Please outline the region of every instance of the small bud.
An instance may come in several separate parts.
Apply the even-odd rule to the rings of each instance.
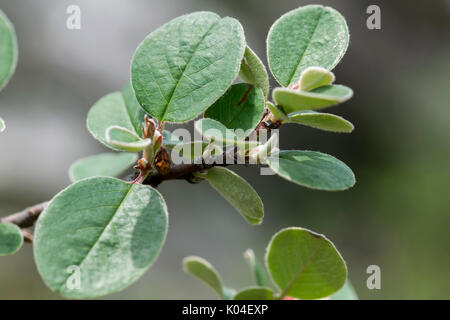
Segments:
[[[154,134],[153,139],[154,143],[153,150],[156,151],[159,149],[162,144],[162,138],[163,138],[161,133],[157,130],[153,132],[155,133]]]
[[[158,152],[156,156],[154,161],[154,165],[156,169],[159,173],[163,175],[167,175],[170,171],[171,167],[170,155],[166,148],[162,147],[161,147]]]
[[[142,130],[143,132],[143,137],[146,138],[153,138],[156,126],[155,122],[147,115],[145,115],[144,118],[144,122]]]

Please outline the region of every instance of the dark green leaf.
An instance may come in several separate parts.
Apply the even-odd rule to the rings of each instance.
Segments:
[[[286,228],[274,235],[267,249],[266,260],[267,265],[273,280],[282,291],[281,297],[288,296],[300,299],[317,299],[329,296],[340,289],[344,285],[347,275],[347,270],[344,261],[332,243],[325,236],[300,228]]]
[[[273,292],[270,288],[260,287],[248,287],[250,288],[245,288],[241,290],[234,296],[233,300],[274,300]]]
[[[214,103],[218,98],[222,96],[238,75],[245,48],[245,41],[243,29],[238,21],[230,17],[222,18],[215,14],[208,12],[197,12],[176,18],[148,35],[138,48],[133,58],[131,72],[133,86],[138,100],[143,108],[153,116],[162,121],[179,122],[184,122],[194,118]]]
[[[7,223],[0,223],[0,256],[11,255],[17,252],[21,247],[23,243],[23,236],[19,227],[13,224]]]
[[[262,89],[262,90],[266,99],[268,97],[269,89],[269,80],[267,71],[264,65],[258,56],[247,46],[245,51],[243,61],[242,59],[241,67],[239,75],[243,81],[248,83],[253,84]]]
[[[34,257],[41,277],[49,288],[71,298],[84,298],[102,296],[126,288],[138,279],[155,261],[165,240],[168,226],[167,208],[161,195],[154,188],[137,184],[130,184],[111,177],[96,177],[82,180],[70,186],[53,198],[48,207],[41,215],[36,225],[34,247]],[[80,288],[73,287],[71,281],[76,274],[70,274],[75,270],[79,270]]]

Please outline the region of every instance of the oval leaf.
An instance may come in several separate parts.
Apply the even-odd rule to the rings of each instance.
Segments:
[[[112,126],[107,129],[105,135],[107,143],[112,146],[119,150],[131,152],[138,152],[148,147],[152,143],[151,139],[142,139],[132,131],[122,127],[118,126]]]
[[[329,155],[319,152],[291,150],[289,151],[280,151],[277,156],[268,157],[267,162],[272,170],[273,170],[281,177],[289,181],[309,188],[322,190],[333,191],[345,190],[351,187],[355,184],[355,176],[349,167],[339,160]]]
[[[288,296],[300,299],[317,299],[326,297],[337,291],[344,285],[347,275],[347,270],[344,261],[332,243],[325,236],[300,228],[287,228],[275,234],[268,246],[266,256],[266,263],[274,282],[282,291],[281,297]]]
[[[193,119],[220,98],[237,77],[245,48],[244,32],[239,22],[231,17],[221,18],[216,14],[208,12],[197,12],[176,18],[153,32],[140,44],[132,60],[131,72],[132,82],[138,101],[145,110],[153,116],[162,121],[183,122]]]
[[[215,120],[209,118],[205,118],[195,122],[194,126],[197,132],[201,133],[203,137],[210,141],[214,139],[214,142],[220,144],[221,142],[224,146],[233,145],[237,146],[248,149],[246,148],[254,147],[258,146],[258,142],[253,140],[247,141],[243,139],[251,133],[251,130],[245,131],[241,129],[233,130],[227,128],[221,123]]]
[[[138,156],[136,154],[128,153],[103,153],[84,158],[77,161],[69,168],[69,177],[72,183],[85,178],[97,176],[104,176],[117,177],[130,167],[138,160]]]
[[[244,81],[248,83],[253,84],[258,87],[261,88],[266,99],[268,97],[269,89],[269,80],[267,71],[264,65],[258,56],[247,46],[244,55],[244,57],[241,64],[241,68],[239,74],[240,78]]]
[[[272,102],[267,102],[267,106],[273,116],[273,120],[276,121],[280,120],[284,122],[289,120],[287,115],[284,112],[281,107],[278,106],[271,103]]]
[[[353,92],[350,88],[340,85],[332,85],[330,86],[321,87],[308,92],[295,90],[287,88],[276,88],[273,92],[273,98],[276,103],[281,106],[286,113],[290,113],[298,111],[311,110],[316,110],[342,103],[348,100],[353,96]]]
[[[319,66],[331,70],[337,65],[345,53],[347,49],[349,41],[349,33],[347,25],[341,14],[332,8],[319,5],[308,5],[291,11],[283,15],[274,23],[269,32],[267,42],[268,58],[269,66],[274,76],[279,83],[286,87],[299,80],[302,71],[311,66]]]
[[[0,256],[12,255],[18,251],[21,247],[23,243],[23,236],[19,227],[13,224],[7,223],[0,223]]]
[[[265,104],[265,99],[262,90],[258,87],[244,83],[234,85],[215,103],[205,112],[205,118],[210,118],[218,121],[224,125],[227,129],[241,129],[245,131],[252,131],[258,124],[261,120],[263,116]]]
[[[234,296],[233,300],[274,300],[273,292],[270,288],[260,287],[248,287],[250,288],[245,288],[240,291]]]
[[[303,71],[300,77],[300,91],[310,91],[317,88],[329,85],[333,83],[335,79],[335,75],[330,71],[324,68],[320,67],[309,67]]]
[[[1,117],[0,120],[0,133],[4,131],[6,128],[6,126],[4,121]]]
[[[248,264],[253,277],[257,285],[262,287],[266,285],[267,283],[267,278],[264,270],[260,265],[258,261],[255,256],[254,251],[251,249],[247,249],[244,253],[244,257]]]
[[[119,126],[129,130],[138,136],[142,138],[142,125],[145,113],[139,105],[135,97],[130,84],[129,84],[120,92],[110,93],[99,100],[89,111],[87,119],[87,127],[91,134],[98,140],[107,146],[115,150],[119,149],[107,143],[105,134],[107,129],[112,126]]]
[[[183,259],[183,268],[185,272],[190,273],[194,276],[198,278],[206,283],[218,293],[221,298],[224,298],[224,288],[222,283],[222,279],[216,270],[209,262],[202,258],[194,256],[190,256]]]
[[[358,297],[352,285],[349,280],[347,280],[344,286],[338,291],[330,296],[330,300],[358,300]]]
[[[198,174],[203,178],[207,179],[213,188],[217,190],[219,194],[223,197],[251,224],[261,224],[264,215],[263,208],[263,204],[260,198],[254,189],[242,178],[232,171],[222,167],[213,167],[205,174]]]
[[[53,198],[48,207],[41,215],[36,225],[34,245],[34,255],[39,273],[49,288],[71,298],[84,298],[102,296],[125,288],[138,279],[155,261],[165,240],[168,226],[167,208],[162,196],[153,188],[137,184],[130,184],[114,178],[104,177],[97,177],[82,180],[70,186]]]
[[[10,79],[15,70],[17,64],[18,56],[18,51],[16,35],[12,24],[2,10],[0,10],[0,91],[4,88]]]
[[[289,115],[289,123],[295,123],[319,129],[327,131],[337,132],[348,133],[352,132],[354,128],[353,124],[346,120],[341,117],[332,114],[324,113],[320,113],[312,111],[302,111],[290,114]]]

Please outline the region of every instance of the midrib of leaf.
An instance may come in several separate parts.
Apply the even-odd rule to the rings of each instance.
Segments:
[[[297,63],[297,65],[290,77],[290,79],[287,85],[290,85],[294,76],[296,73],[300,65],[303,58],[309,47],[311,43],[315,33],[320,23],[320,21],[325,10],[323,8],[320,13],[319,17],[311,35],[306,47],[304,51],[301,55]]]
[[[218,20],[210,26],[210,27],[207,31],[202,37],[195,47],[193,52],[185,66],[182,70],[181,76],[175,86],[170,95],[169,101],[167,103],[162,114],[161,119],[163,121],[166,115],[175,93],[181,81],[185,75],[185,72],[188,68],[200,45],[213,28],[215,27],[220,20]]]
[[[296,274],[288,284],[284,290],[280,293],[279,299],[281,299],[285,297],[288,293],[294,284],[302,275],[309,265],[313,260],[317,254],[322,248],[325,244],[321,244],[321,246],[316,249],[308,258],[306,262],[303,267]]]
[[[80,269],[82,265],[91,253],[96,245],[97,245],[99,241],[103,235],[108,226],[111,224],[117,213],[117,209],[114,214],[111,215],[111,217],[103,229],[100,234],[94,242],[94,243],[91,247],[87,253],[83,258],[77,265]],[[134,185],[130,184],[130,187],[126,194],[117,207],[118,208],[120,208],[126,199],[133,189]],[[66,286],[67,279],[71,276],[69,273],[68,275],[65,279],[63,284],[61,286],[61,291],[63,291],[65,284]],[[119,241],[120,243],[120,238]]]

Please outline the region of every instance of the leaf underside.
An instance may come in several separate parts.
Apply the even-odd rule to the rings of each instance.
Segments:
[[[341,117],[332,114],[324,113],[320,113],[312,111],[305,111],[301,112],[293,113],[289,115],[289,122],[303,125],[322,130],[336,132],[349,133],[353,131],[354,127],[350,122]]]
[[[267,71],[264,65],[260,59],[252,49],[247,46],[245,51],[243,61],[242,59],[241,67],[239,75],[242,80],[248,83],[253,84],[258,87],[261,88],[266,99],[268,97],[269,89],[269,79]]]
[[[17,40],[14,28],[12,24],[2,10],[0,10],[0,91],[5,87],[15,70],[17,64],[18,54]]]
[[[0,223],[0,256],[11,255],[18,251],[21,247],[23,243],[23,237],[21,231],[19,227],[13,224],[7,223]]]

